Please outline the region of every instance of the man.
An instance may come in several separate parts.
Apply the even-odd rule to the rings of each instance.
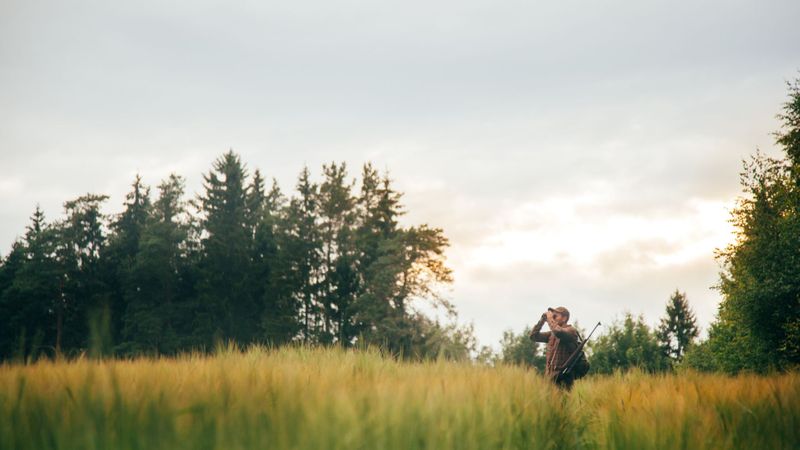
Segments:
[[[570,389],[574,381],[573,377],[569,376],[559,380],[558,375],[563,368],[566,362],[576,349],[578,345],[578,335],[576,329],[572,326],[567,324],[571,313],[564,307],[550,308],[541,316],[539,321],[533,328],[529,338],[536,342],[547,342],[546,355],[545,376],[562,388]],[[545,332],[540,332],[546,321],[551,331]]]

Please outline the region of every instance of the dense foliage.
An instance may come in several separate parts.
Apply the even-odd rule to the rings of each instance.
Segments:
[[[627,312],[622,322],[616,322],[607,327],[604,333],[588,344],[591,350],[590,364],[592,373],[610,373],[618,369],[624,370],[633,368],[637,368],[649,372],[658,372],[667,370],[670,366],[668,357],[665,353],[656,333],[652,331],[641,316],[635,318]]]
[[[745,193],[731,216],[737,230],[736,241],[718,254],[724,268],[718,288],[723,296],[716,321],[711,327],[708,340],[690,351],[689,363],[698,368],[712,370],[722,370],[733,373],[743,370],[763,372],[773,369],[785,369],[800,364],[800,79],[789,85],[789,98],[778,117],[782,122],[782,129],[776,133],[777,141],[786,156],[780,159],[770,158],[759,152],[747,163],[741,178]]]
[[[204,191],[194,199],[185,199],[183,178],[173,174],[159,184],[155,197],[137,175],[125,200],[123,213],[106,217],[101,210],[108,197],[89,194],[64,203],[65,219],[49,222],[37,206],[24,237],[15,243],[0,265],[0,358],[79,353],[90,348],[97,354],[171,354],[190,349],[210,349],[217,342],[281,344],[294,341],[314,344],[350,346],[372,344],[408,357],[467,358],[475,345],[472,329],[442,324],[418,313],[413,302],[427,300],[453,318],[454,310],[437,292],[437,285],[451,282],[451,271],[445,264],[444,251],[449,244],[441,229],[424,226],[401,227],[397,219],[402,215],[401,194],[394,189],[388,175],[381,175],[369,164],[364,164],[359,185],[350,179],[344,163],[324,165],[322,182],[316,183],[306,167],[299,176],[294,195],[287,198],[274,181],[269,188],[258,169],[251,175],[233,151],[223,154],[204,177]]]
[[[526,327],[519,335],[510,330],[504,331],[500,344],[501,348],[500,353],[496,355],[493,362],[526,366],[526,367],[535,368],[541,372],[544,372],[545,365],[544,344],[538,344],[530,338],[532,327]]]

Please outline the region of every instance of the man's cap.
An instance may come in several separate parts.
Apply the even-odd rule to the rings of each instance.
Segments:
[[[569,311],[564,307],[562,306],[560,306],[555,308],[549,307],[548,310],[557,312],[566,316],[569,317],[570,315]]]

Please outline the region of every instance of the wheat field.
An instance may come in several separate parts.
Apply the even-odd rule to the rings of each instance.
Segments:
[[[639,373],[583,379],[567,395],[551,386],[535,372],[514,366],[488,367],[442,361],[419,363],[400,362],[369,350],[352,351],[299,347],[272,349],[254,346],[243,352],[230,345],[209,356],[192,353],[175,358],[148,358],[100,361],[87,359],[0,365],[0,448],[5,449],[476,449],[790,449],[800,448],[800,373],[790,373],[765,377],[749,375],[735,377],[689,373],[656,376]]]

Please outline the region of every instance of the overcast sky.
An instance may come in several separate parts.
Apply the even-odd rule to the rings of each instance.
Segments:
[[[51,219],[62,215],[62,202],[87,192],[110,194],[106,212],[118,212],[135,172],[153,185],[173,171],[186,177],[190,194],[200,190],[201,175],[221,153],[232,147],[252,169],[259,168],[289,191],[304,163],[318,176],[323,162],[347,161],[354,175],[365,160],[391,172],[409,210],[404,222],[442,227],[452,243],[447,255],[456,280],[446,293],[458,309],[462,323],[473,322],[480,342],[496,346],[504,329],[522,330],[548,306],[565,305],[584,326],[632,312],[655,324],[673,290],[685,291],[704,329],[713,319],[720,296],[712,289],[720,269],[713,252],[732,240],[729,211],[739,193],[740,162],[758,148],[777,156],[771,133],[779,127],[775,116],[786,97],[786,81],[796,77],[800,68],[800,1],[774,1],[419,1],[163,2],[0,0],[0,253],[7,254],[38,201]]]

